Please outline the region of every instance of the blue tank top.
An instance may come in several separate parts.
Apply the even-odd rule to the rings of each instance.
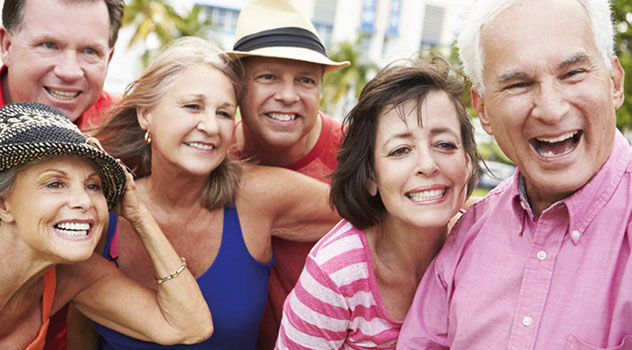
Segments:
[[[190,345],[163,346],[132,338],[95,323],[96,328],[101,337],[100,342],[101,350],[127,349],[256,349],[259,326],[266,304],[269,275],[273,262],[264,264],[251,257],[244,242],[236,207],[224,207],[224,219],[221,245],[216,259],[206,272],[196,279],[211,312],[214,326],[214,333],[209,339],[201,343]],[[108,255],[110,242],[103,251],[104,258]],[[112,238],[108,237],[108,243]]]

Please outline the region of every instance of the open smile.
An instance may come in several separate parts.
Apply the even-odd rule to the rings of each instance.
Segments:
[[[292,121],[298,118],[298,114],[290,113],[265,113],[265,115],[269,118],[279,121],[285,122],[290,121]]]
[[[530,140],[530,144],[540,157],[547,159],[562,156],[570,153],[575,150],[581,139],[583,132],[578,130],[566,133],[557,137],[547,138],[534,138]]]
[[[431,189],[422,191],[408,192],[405,195],[412,200],[418,202],[428,201],[432,201],[440,199],[445,196],[446,192],[447,192],[447,188],[443,188],[439,189]]]
[[[55,232],[61,236],[71,239],[80,239],[85,238],[90,234],[91,224],[87,223],[73,222],[62,222],[54,225]]]
[[[190,147],[191,147],[204,151],[210,151],[216,149],[216,147],[214,144],[210,144],[195,142],[185,142],[184,144]]]
[[[57,90],[48,87],[44,87],[47,92],[54,97],[58,99],[67,100],[71,100],[77,97],[80,93],[81,92],[72,92]]]

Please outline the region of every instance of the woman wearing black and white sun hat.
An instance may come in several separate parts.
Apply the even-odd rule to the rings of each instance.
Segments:
[[[8,105],[0,109],[0,262],[0,349],[43,349],[49,316],[69,302],[91,318],[137,338],[163,343],[199,342],[212,334],[212,323],[209,311],[193,277],[186,268],[185,260],[177,255],[137,196],[132,176],[123,169],[122,165],[81,134],[77,127],[59,110],[43,104],[28,102]],[[108,207],[128,219],[136,229],[153,261],[159,287],[153,292],[124,277],[116,268],[93,252],[108,221]]]

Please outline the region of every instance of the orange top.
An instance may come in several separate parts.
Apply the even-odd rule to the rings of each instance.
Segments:
[[[42,350],[44,347],[46,335],[49,323],[49,318],[52,306],[56,288],[56,271],[54,267],[47,271],[43,277],[44,281],[44,290],[42,304],[42,325],[37,336],[31,344],[24,349],[26,350]]]

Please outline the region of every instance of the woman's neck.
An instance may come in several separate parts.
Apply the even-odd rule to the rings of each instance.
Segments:
[[[54,264],[54,262],[50,261],[27,245],[20,237],[15,226],[3,222],[0,226],[0,263],[2,267],[0,271],[0,306],[1,311],[8,301],[13,298],[23,296],[29,291]]]
[[[373,251],[382,264],[389,267],[389,269],[396,269],[402,271],[406,271],[410,274],[414,275],[418,281],[420,280],[431,261],[441,248],[445,240],[447,233],[447,226],[428,229],[428,228],[423,229],[397,222],[387,220],[373,227],[373,242],[374,246]]]
[[[170,207],[173,209],[180,207],[190,207],[200,203],[201,195],[207,180],[207,177],[197,177],[178,174],[162,170],[152,169],[152,174],[137,181],[139,190],[148,200],[162,207]]]

